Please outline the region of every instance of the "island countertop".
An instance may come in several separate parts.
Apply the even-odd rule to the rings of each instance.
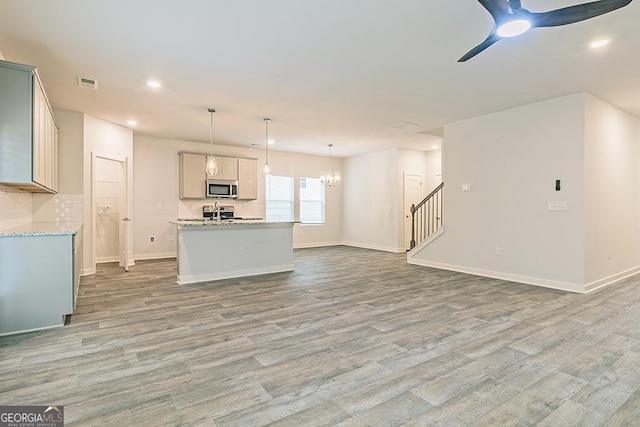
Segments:
[[[195,220],[192,219],[184,220],[179,219],[174,221],[170,221],[170,223],[182,226],[190,227],[197,226],[231,226],[254,225],[275,225],[279,224],[282,225],[299,223],[299,221],[268,221],[261,219],[243,219],[207,220],[209,219]]]

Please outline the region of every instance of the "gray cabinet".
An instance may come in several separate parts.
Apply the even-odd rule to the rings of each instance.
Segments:
[[[58,192],[58,130],[54,120],[52,111],[35,67],[0,60],[0,183],[35,192]]]
[[[0,237],[0,296],[0,336],[60,326],[64,324],[65,316],[73,313],[78,293],[81,264],[80,256],[82,235],[80,231],[76,234],[20,235]]]
[[[218,167],[217,173],[213,175],[207,175],[207,179],[231,180],[235,181],[238,180],[238,160],[237,158],[218,156],[213,156],[216,162]],[[207,161],[210,156],[206,156]]]
[[[205,183],[206,179],[205,166],[206,155],[202,154],[184,153],[179,153],[179,197],[182,199],[205,199]]]
[[[248,159],[240,158],[238,161],[238,200],[253,200],[257,199],[257,159]]]
[[[218,173],[213,176],[207,176],[205,168],[208,155],[196,153],[179,152],[179,199],[206,199],[205,189],[206,189],[205,183],[207,179],[214,179],[238,181],[238,200],[253,200],[257,199],[257,159],[252,159],[238,158],[219,156],[214,156],[218,165]]]

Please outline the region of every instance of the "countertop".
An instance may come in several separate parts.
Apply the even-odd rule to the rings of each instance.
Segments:
[[[185,220],[179,219],[174,221],[170,221],[170,223],[182,226],[232,226],[250,225],[263,224],[267,225],[272,224],[293,224],[299,221],[266,221],[262,219],[245,219],[223,220]]]
[[[72,235],[76,234],[82,226],[82,222],[38,222],[0,230],[0,237],[36,236],[59,235]]]

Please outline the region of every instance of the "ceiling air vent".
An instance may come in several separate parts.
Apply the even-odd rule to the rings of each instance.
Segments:
[[[98,83],[96,80],[88,78],[78,76],[78,86],[80,87],[97,90],[98,88]]]
[[[417,126],[417,124],[409,122],[400,122],[402,123],[398,123],[391,126],[392,129],[399,130],[404,130],[413,128]]]

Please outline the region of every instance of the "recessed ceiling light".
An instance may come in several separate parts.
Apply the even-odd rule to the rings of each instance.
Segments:
[[[154,88],[158,88],[162,86],[161,85],[160,82],[156,81],[147,81],[147,85],[150,87]]]
[[[439,147],[438,145],[434,145],[430,148],[432,148],[432,150],[436,150],[440,148]]]
[[[275,140],[271,139],[269,139],[268,142],[269,145],[273,145],[275,142]]]
[[[605,46],[609,44],[610,42],[610,40],[606,39],[601,39],[594,41],[588,45],[592,48],[600,48]]]
[[[135,120],[128,120],[127,123],[128,124],[132,126],[133,126],[137,125],[137,121]]]

